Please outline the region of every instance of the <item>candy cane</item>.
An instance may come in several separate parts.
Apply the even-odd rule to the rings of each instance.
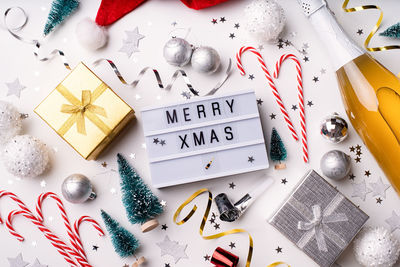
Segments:
[[[279,61],[276,62],[276,65],[274,74],[274,78],[278,78],[280,68],[282,64],[286,59],[290,59],[294,61],[296,65],[297,79],[297,84],[299,103],[300,116],[300,120],[302,139],[302,143],[303,159],[306,164],[308,161],[308,148],[307,143],[306,126],[304,106],[304,97],[303,90],[302,75],[302,71],[300,63],[297,57],[293,54],[285,54],[280,57]]]
[[[10,197],[14,202],[16,202],[19,207],[20,208],[25,211],[30,212],[28,208],[26,206],[14,193],[3,190],[0,190],[0,199],[4,196]],[[3,221],[0,215],[0,224],[3,224]]]
[[[81,224],[85,222],[89,222],[98,232],[100,236],[104,236],[104,233],[100,226],[95,220],[88,216],[83,216],[77,220],[74,225],[74,233],[80,240],[79,228]]]
[[[247,51],[249,51],[255,54],[267,79],[269,85],[272,89],[276,101],[279,106],[282,113],[286,122],[287,126],[291,132],[292,135],[296,142],[297,140],[298,142],[298,136],[291,121],[287,111],[285,107],[278,91],[275,85],[266,65],[261,54],[253,47],[246,46],[242,46],[236,56],[237,62],[237,66],[240,71],[241,75],[244,77],[245,73],[241,60],[242,55]]]

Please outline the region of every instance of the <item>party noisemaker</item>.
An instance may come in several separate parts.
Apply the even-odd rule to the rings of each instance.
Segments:
[[[211,263],[215,265],[217,267],[236,267],[239,261],[239,257],[225,250],[220,247],[217,247],[212,256]]]

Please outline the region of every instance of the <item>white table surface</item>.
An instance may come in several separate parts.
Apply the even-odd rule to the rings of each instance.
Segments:
[[[23,112],[31,115],[24,122],[24,133],[41,138],[52,150],[51,169],[36,179],[17,180],[0,166],[1,177],[0,187],[16,193],[32,209],[39,194],[46,191],[61,193],[60,187],[64,178],[73,173],[82,173],[91,178],[99,197],[95,201],[77,205],[64,202],[71,221],[85,214],[93,216],[104,226],[101,220],[99,210],[105,209],[140,240],[142,246],[136,254],[146,256],[149,266],[163,267],[167,262],[172,266],[211,266],[202,256],[211,255],[217,245],[230,250],[241,258],[239,266],[244,266],[249,241],[245,235],[240,234],[209,241],[203,240],[198,233],[198,228],[207,199],[205,195],[195,201],[199,207],[198,213],[186,224],[178,226],[173,223],[172,216],[177,207],[196,190],[206,186],[215,194],[226,192],[231,199],[237,200],[259,182],[260,176],[271,175],[275,181],[274,185],[254,203],[241,219],[233,223],[221,223],[221,231],[238,227],[247,229],[254,236],[254,253],[252,266],[265,266],[277,260],[285,261],[294,266],[316,266],[314,262],[281,234],[267,223],[267,219],[280,205],[308,169],[313,168],[319,171],[319,160],[324,153],[332,149],[340,149],[349,154],[349,146],[363,144],[351,126],[349,132],[349,138],[339,145],[329,144],[319,134],[319,124],[323,117],[335,111],[345,116],[334,74],[325,50],[294,0],[279,1],[286,11],[287,19],[285,39],[289,38],[298,48],[309,43],[309,62],[302,62],[304,81],[305,101],[313,101],[314,105],[306,108],[310,163],[302,163],[300,144],[292,140],[255,57],[247,54],[243,61],[248,74],[254,74],[255,80],[242,77],[236,69],[220,91],[226,92],[244,89],[254,89],[257,96],[265,102],[259,108],[267,142],[269,142],[271,128],[276,126],[288,149],[287,169],[278,171],[272,169],[172,187],[153,191],[162,199],[167,201],[166,211],[158,218],[161,224],[167,224],[168,228],[165,232],[159,228],[145,234],[140,233],[139,226],[128,223],[121,201],[118,176],[113,170],[117,169],[116,156],[118,152],[125,154],[135,153],[137,158],[130,160],[149,185],[151,181],[146,152],[142,145],[144,141],[140,111],[134,125],[126,130],[97,161],[85,161],[39,118],[32,110],[68,73],[59,58],[43,63],[36,60],[32,53],[32,47],[15,39],[0,25],[0,99],[12,102]],[[193,44],[211,46],[218,50],[225,68],[229,57],[233,58],[238,49],[243,45],[260,45],[248,39],[243,29],[242,10],[248,1],[231,1],[216,7],[200,11],[190,10],[178,1],[148,1],[109,28],[110,41],[107,47],[95,52],[85,50],[78,43],[74,32],[77,23],[84,17],[95,17],[100,1],[89,0],[82,1],[79,11],[69,18],[43,41],[43,53],[59,48],[65,52],[71,65],[75,66],[80,61],[85,62],[126,101],[137,111],[146,106],[157,103],[170,103],[182,99],[181,92],[186,89],[183,81],[178,79],[171,92],[161,92],[151,74],[147,74],[135,89],[122,85],[107,65],[94,67],[90,64],[96,59],[103,57],[113,59],[128,80],[133,80],[143,67],[150,66],[158,69],[166,83],[176,69],[166,63],[162,56],[162,47],[171,35],[184,36],[184,29],[170,34],[174,27],[170,23],[177,22],[176,28],[192,28],[187,40]],[[4,225],[0,229],[0,266],[8,266],[7,257],[15,257],[21,251],[25,260],[32,263],[36,257],[44,264],[51,266],[68,266],[63,259],[37,229],[25,219],[18,217],[15,221],[15,228],[27,238],[22,244],[9,234]],[[115,253],[108,237],[101,238],[88,226],[83,226],[81,234],[90,262],[93,266],[120,266],[133,263],[133,258],[122,259]],[[342,26],[360,46],[379,16],[377,11],[366,11],[348,14],[342,11],[340,1],[328,1]],[[39,38],[46,20],[51,1],[19,1],[3,0],[0,4],[0,12],[11,6],[22,6],[31,18],[21,33],[24,37]],[[398,196],[391,187],[381,205],[377,204],[376,199],[369,194],[364,202],[358,198],[349,198],[370,215],[368,226],[387,226],[384,220],[392,215],[392,210],[400,213]],[[354,182],[374,182],[380,177],[388,183],[382,172],[364,145],[361,163],[352,162],[352,171],[356,177]],[[276,83],[288,108],[297,103],[294,67],[286,63],[280,78]],[[188,244],[186,251],[188,257],[175,264],[171,256],[160,256],[160,250],[156,244],[164,239],[165,235],[182,244]],[[129,58],[119,50],[125,37],[124,30],[132,30],[137,26],[146,37],[140,41],[139,51]],[[205,76],[185,67],[195,88],[204,94],[221,78],[223,72],[210,76]],[[44,209],[45,223],[65,239],[66,234],[55,204],[47,201]],[[399,2],[393,0],[367,2],[381,5],[384,11],[383,28],[398,22]],[[376,58],[395,73],[399,72],[400,50],[374,53]],[[283,52],[297,52],[290,47],[279,50],[276,45],[264,44],[263,55],[270,69]],[[19,99],[14,96],[6,97],[6,82],[12,82],[17,76],[25,87]],[[351,181],[347,178],[339,182],[329,181],[348,197],[352,194]],[[337,262],[343,266],[358,266],[349,247]],[[3,217],[16,207],[10,200],[1,199],[0,210]],[[371,44],[389,44],[389,40],[382,37],[375,37]],[[289,110],[290,115],[298,129],[298,111]],[[207,223],[205,233],[218,233],[211,224]],[[213,25],[210,20],[225,17],[226,22]],[[368,4],[364,1],[351,1],[351,5]],[[368,169],[373,174],[368,178],[363,175]],[[313,76],[319,76],[319,83],[312,82]],[[269,118],[271,113],[277,114],[276,121]],[[231,181],[236,184],[235,190],[228,187]],[[275,250],[278,246],[284,249],[278,255]],[[236,247],[231,250],[228,245],[235,241]],[[364,34],[360,36],[355,32],[363,28]],[[234,29],[234,23],[240,23],[240,29]],[[326,74],[320,75],[321,68],[327,69]],[[280,182],[284,177],[289,182],[285,185]],[[93,245],[100,247],[97,251],[92,250]],[[229,38],[230,33],[236,34],[234,39]],[[101,162],[107,162],[108,166],[103,168]],[[39,185],[44,179],[46,187]],[[290,36],[292,32],[298,33],[295,37]],[[399,237],[400,231],[396,230],[395,235]],[[110,193],[114,187],[117,193]]]

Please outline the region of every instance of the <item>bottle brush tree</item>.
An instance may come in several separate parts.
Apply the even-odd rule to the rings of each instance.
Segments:
[[[48,34],[58,25],[66,18],[78,8],[79,4],[78,0],[54,0],[52,3],[48,18],[44,28],[44,35]]]
[[[400,22],[391,26],[381,33],[379,35],[387,37],[396,38],[400,38]]]
[[[275,165],[275,169],[282,169],[286,168],[286,165],[281,161],[284,161],[287,157],[287,152],[283,142],[276,129],[274,127],[272,130],[270,145],[270,156],[273,161],[274,161],[279,163]]]
[[[158,226],[158,221],[154,218],[163,212],[163,208],[159,200],[147,186],[135,170],[131,167],[126,159],[120,154],[118,154],[118,167],[121,180],[122,201],[126,209],[128,219],[133,224],[142,224],[142,232],[146,232],[151,230]]]

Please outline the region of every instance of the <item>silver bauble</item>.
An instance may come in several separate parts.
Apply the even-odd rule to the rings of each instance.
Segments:
[[[333,179],[334,180],[339,180],[345,177],[349,174],[351,166],[350,163],[351,163],[351,159],[348,155],[341,151],[337,150],[332,150],[323,155],[320,162],[320,167],[323,174],[329,178]]]
[[[21,132],[22,125],[21,120],[27,116],[27,115],[19,113],[16,107],[10,103],[4,101],[0,101],[0,145],[4,144],[12,138],[17,135]]]
[[[174,66],[178,66],[181,67],[189,63],[193,52],[192,46],[184,39],[180,38],[172,38],[166,43],[164,47],[163,52],[164,57],[168,63]]]
[[[325,118],[321,124],[320,128],[321,130],[321,135],[328,140],[334,143],[338,143],[342,141],[347,137],[348,133],[348,125],[346,121],[336,113],[333,113],[332,115]]]
[[[61,189],[63,195],[66,200],[72,203],[82,203],[90,199],[95,199],[96,195],[93,191],[92,185],[89,179],[85,176],[81,174],[72,174],[66,178],[62,184]]]
[[[205,47],[200,47],[195,49],[192,55],[191,60],[192,67],[197,71],[202,72],[208,74],[214,73],[219,67],[220,65],[220,57],[217,51],[214,49],[210,47],[204,46]]]

